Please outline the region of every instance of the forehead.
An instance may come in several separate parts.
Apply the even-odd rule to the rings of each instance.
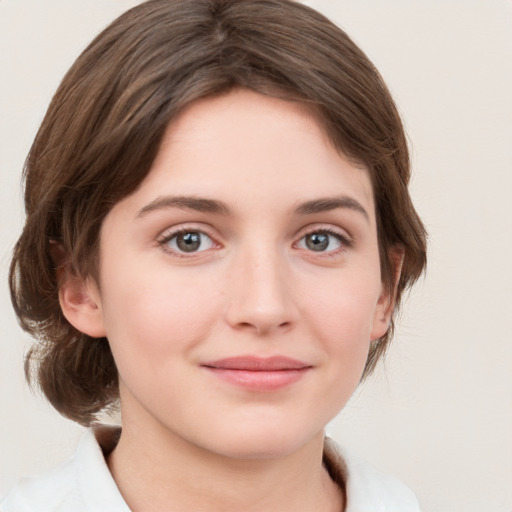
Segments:
[[[243,89],[239,89],[223,95],[199,100],[188,106],[168,126],[159,151],[149,173],[132,199],[136,199],[138,204],[155,200],[158,195],[165,194],[212,197],[230,203],[234,208],[256,206],[291,208],[294,203],[325,197],[347,195],[363,204],[370,214],[374,211],[372,186],[366,169],[352,162],[332,144],[316,111],[303,103],[287,101],[266,96]]]
[[[266,95],[240,87],[221,94],[196,100],[184,108],[170,123],[160,149],[164,151],[170,144],[185,144],[188,140],[195,144],[200,140],[206,143],[208,139],[216,146],[223,140],[232,143],[232,147],[239,147],[246,151],[258,148],[258,139],[245,137],[246,134],[263,135],[272,132],[279,136],[280,141],[285,138],[290,142],[292,137],[297,145],[307,139],[311,142],[315,139],[323,145],[335,150],[332,140],[328,133],[327,124],[323,115],[317,106],[298,99],[283,99],[276,96]],[[240,136],[236,142],[231,129],[235,125]],[[364,164],[351,160],[353,165],[365,169]],[[344,153],[338,149],[339,156],[348,159]]]

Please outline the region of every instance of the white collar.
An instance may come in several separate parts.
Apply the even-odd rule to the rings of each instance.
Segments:
[[[117,442],[120,432],[119,428],[104,427],[87,430],[83,435],[74,456],[58,467],[38,477],[22,480],[0,505],[1,512],[69,512],[130,512],[108,468],[105,457],[113,448]],[[345,512],[420,512],[417,500],[412,492],[399,481],[378,471],[370,465],[349,451],[336,445],[331,439],[327,438],[325,443],[324,462],[332,477],[337,483],[345,488],[347,505]]]
[[[413,492],[399,480],[378,470],[351,451],[338,445],[331,438],[326,438],[324,452],[324,462],[330,471],[332,478],[336,481],[343,480],[346,496],[346,507],[345,512],[420,512],[419,504]]]

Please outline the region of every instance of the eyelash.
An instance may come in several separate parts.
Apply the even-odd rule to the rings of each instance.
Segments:
[[[157,241],[157,245],[162,248],[163,251],[177,257],[184,258],[190,258],[197,254],[205,251],[206,249],[198,251],[191,251],[189,254],[185,251],[176,250],[168,246],[169,242],[181,235],[192,234],[197,234],[205,236],[210,240],[213,246],[221,247],[210,234],[204,230],[204,228],[199,229],[192,227],[182,227],[169,232],[168,232],[161,236]]]
[[[315,227],[303,233],[295,245],[299,243],[308,236],[316,234],[329,235],[327,236],[333,237],[340,243],[340,247],[336,249],[328,251],[317,251],[316,255],[320,257],[334,257],[338,256],[340,252],[343,252],[353,247],[353,240],[348,236],[330,227]],[[313,250],[304,249],[311,253],[315,254]]]
[[[181,227],[165,234],[157,240],[157,244],[165,252],[177,257],[184,258],[190,258],[209,249],[209,248],[198,251],[187,252],[173,249],[168,246],[169,242],[181,235],[192,234],[197,234],[207,236],[213,246],[221,247],[214,237],[204,230],[204,228],[198,229],[191,227]],[[300,248],[312,254],[315,254],[320,257],[335,257],[341,252],[345,251],[353,247],[353,241],[347,236],[332,228],[326,227],[317,227],[302,233],[299,239],[294,244],[295,247],[308,236],[316,234],[327,235],[336,239],[339,243],[340,247],[336,249],[328,251],[316,251],[305,248]]]

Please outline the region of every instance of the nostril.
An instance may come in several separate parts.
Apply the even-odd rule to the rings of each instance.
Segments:
[[[275,329],[280,330],[287,330],[293,323],[289,321],[279,323],[267,322],[247,322],[243,322],[239,322],[234,325],[235,328],[241,330],[253,331],[262,334]]]

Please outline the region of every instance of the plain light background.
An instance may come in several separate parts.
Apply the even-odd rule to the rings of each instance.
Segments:
[[[330,435],[359,452],[379,468],[397,475],[416,491],[424,512],[512,512],[512,215],[510,209],[512,182],[512,6],[511,0],[412,1],[408,0],[316,0],[307,2],[341,25],[377,65],[392,91],[404,119],[410,139],[414,173],[412,195],[430,234],[429,266],[426,278],[417,285],[405,306],[391,350],[384,364],[357,392],[346,409],[328,428]],[[6,281],[10,251],[20,231],[23,217],[20,178],[23,162],[47,106],[63,74],[94,35],[120,13],[139,2],[135,0],[0,0],[0,311],[2,327],[0,349],[0,497],[23,475],[33,474],[56,464],[72,453],[82,429],[59,417],[42,399],[33,396],[24,383],[21,360],[30,340],[18,327],[10,305]]]

